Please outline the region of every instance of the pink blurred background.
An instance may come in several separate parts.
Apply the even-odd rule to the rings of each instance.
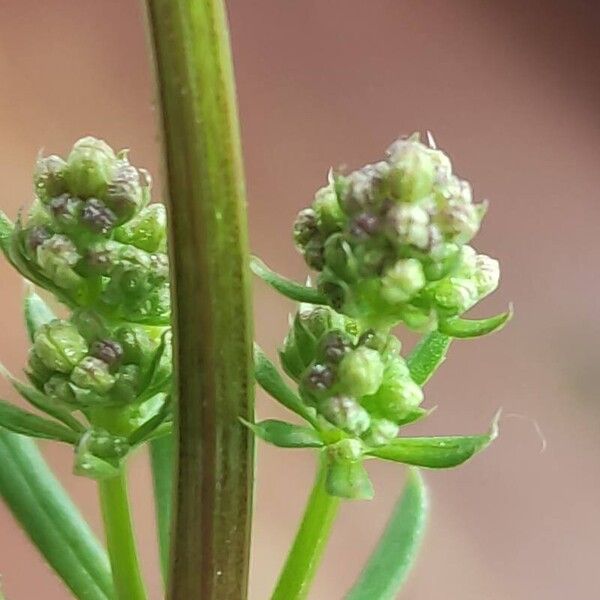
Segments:
[[[448,361],[427,389],[427,405],[440,407],[419,430],[435,434],[483,432],[498,407],[523,418],[504,417],[500,438],[487,452],[459,470],[427,473],[434,508],[423,551],[402,597],[413,600],[551,600],[600,598],[600,495],[600,408],[595,377],[600,354],[598,210],[600,119],[600,4],[590,1],[479,2],[474,0],[335,0],[324,1],[238,0],[229,4],[243,128],[253,249],[276,269],[302,279],[306,270],[293,249],[289,233],[292,218],[324,181],[329,165],[359,166],[378,157],[396,135],[431,129],[439,145],[450,152],[458,172],[472,181],[478,198],[489,197],[492,206],[475,246],[502,260],[502,288],[476,311],[490,315],[515,302],[516,318],[504,332],[479,341],[455,343]],[[141,4],[133,0],[4,0],[0,5],[0,205],[11,216],[31,199],[30,171],[39,148],[63,154],[75,139],[85,134],[99,135],[117,147],[130,146],[132,159],[160,176],[155,103]],[[253,600],[266,600],[292,536],[312,478],[313,458],[310,453],[276,450],[260,445],[251,592]],[[372,470],[378,495],[372,503],[346,503],[312,593],[312,600],[340,600],[366,557],[402,487],[403,468],[379,464]],[[70,596],[32,548],[5,508],[0,506],[0,573],[9,600],[61,600]],[[20,314],[22,282],[4,261],[0,261],[0,358],[15,373],[24,365],[27,344]],[[134,459],[133,477],[139,539],[153,598],[160,598],[149,474],[144,456]],[[257,283],[255,298],[257,338],[271,354],[284,335],[290,304]],[[97,530],[100,522],[93,483],[70,475],[71,451],[51,445],[46,454]],[[264,417],[283,414],[272,401],[259,396],[259,414]],[[544,453],[532,421],[536,420],[548,442]],[[6,382],[0,382],[0,396],[15,399]]]

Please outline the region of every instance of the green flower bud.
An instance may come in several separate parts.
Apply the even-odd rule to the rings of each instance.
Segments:
[[[77,364],[87,355],[88,347],[85,340],[71,323],[57,319],[39,328],[35,333],[33,349],[35,353],[46,367],[51,370],[69,374]]]
[[[61,157],[54,155],[46,157],[39,157],[36,166],[34,173],[34,187],[36,195],[43,203],[47,203],[53,198],[62,194],[66,191],[65,172],[66,174],[66,163]]]
[[[83,285],[83,280],[73,269],[77,264],[81,258],[75,246],[71,240],[63,235],[56,234],[39,244],[36,249],[36,254],[37,262],[43,273],[59,287],[65,289],[73,289]]]
[[[490,294],[498,287],[500,275],[500,270],[498,261],[486,255],[477,255],[474,278],[477,289],[478,297],[481,298]]]
[[[427,249],[431,244],[432,230],[430,226],[430,217],[426,210],[419,206],[415,205],[398,204],[390,207],[386,214],[385,223],[389,238],[392,243],[397,246],[411,246],[423,250]]]
[[[72,231],[79,226],[81,217],[83,203],[79,198],[72,197],[68,194],[62,194],[51,199],[48,205],[49,212],[60,229],[64,231]]]
[[[428,281],[436,281],[441,279],[449,274],[458,268],[462,261],[465,248],[471,248],[467,246],[461,247],[453,243],[444,242],[436,245],[431,251],[429,257],[431,259],[423,264],[423,271],[425,276]]]
[[[116,381],[110,392],[111,398],[116,402],[123,405],[135,403],[140,390],[139,391],[141,377],[140,374],[140,368],[136,365],[132,364],[128,364],[122,366],[116,374]]]
[[[124,244],[129,244],[148,252],[154,252],[166,249],[166,212],[165,207],[161,204],[152,204],[144,209],[130,221],[115,230],[115,239]]]
[[[303,252],[309,242],[317,237],[320,237],[320,233],[317,215],[312,208],[307,208],[299,212],[294,223],[293,232],[294,241],[299,250]]]
[[[363,404],[371,414],[375,414],[396,423],[400,421],[414,409],[420,405],[424,398],[421,388],[411,379],[404,361],[399,360],[387,365],[383,382],[376,394],[364,399]]]
[[[325,264],[329,270],[342,280],[348,282],[356,280],[358,273],[358,265],[353,253],[350,245],[341,234],[334,234],[329,237],[324,247],[324,258]]]
[[[460,244],[468,243],[475,235],[479,229],[481,218],[476,206],[472,204],[450,202],[436,214],[435,221],[445,239]]]
[[[435,284],[433,288],[433,300],[437,307],[445,311],[450,314],[461,314],[473,306],[476,302],[478,298],[478,291],[476,282],[468,279],[454,277],[450,277]]]
[[[403,202],[418,202],[432,193],[439,161],[443,161],[441,156],[432,153],[431,149],[420,142],[418,134],[414,134],[410,138],[398,140],[391,145],[387,152],[387,160],[390,165],[389,182],[393,197]]]
[[[72,405],[76,404],[76,399],[68,378],[62,375],[54,375],[44,384],[44,391],[47,396],[56,401]]]
[[[71,193],[82,198],[102,197],[106,191],[109,183],[111,181],[116,163],[116,157],[112,149],[104,141],[91,137],[85,137],[76,142],[68,158],[65,178]]]
[[[92,310],[84,309],[75,310],[70,320],[71,321],[83,337],[90,343],[103,338],[108,335],[108,330],[104,321],[98,313]]]
[[[92,391],[100,395],[108,393],[115,383],[115,377],[110,374],[109,365],[103,361],[93,356],[86,356],[76,365],[71,374],[71,382],[80,388]]]
[[[48,368],[35,352],[33,348],[29,350],[28,359],[27,376],[38,389],[41,389],[50,378],[54,371]]]
[[[377,351],[386,362],[390,359],[395,359],[400,353],[402,345],[400,340],[393,335],[370,329],[362,333],[358,341],[358,346],[363,346]]]
[[[426,282],[422,265],[417,259],[399,259],[386,273],[382,280],[381,294],[386,301],[395,304],[406,302],[412,298],[425,286]]]
[[[338,378],[340,386],[346,393],[358,398],[373,394],[378,390],[381,385],[383,379],[384,367],[381,357],[377,351],[363,346],[356,349],[347,354],[340,363],[338,371]]]
[[[325,236],[340,230],[345,222],[346,218],[339,204],[334,184],[331,183],[317,191],[313,204],[314,211],[318,224],[319,231]]]
[[[359,440],[346,438],[334,444],[328,446],[327,450],[330,458],[337,461],[348,462],[355,462],[361,460],[363,453],[363,445]]]
[[[432,309],[413,306],[408,304],[401,309],[398,314],[401,321],[405,323],[406,326],[413,330],[421,332],[425,332],[433,330],[437,325],[437,318],[435,313]]]
[[[102,429],[92,429],[87,432],[86,439],[82,442],[87,446],[87,450],[96,456],[105,459],[118,459],[124,457],[130,449],[126,438],[113,435]]]
[[[361,212],[377,212],[389,194],[389,178],[390,166],[384,161],[374,164],[368,165],[352,173],[343,179],[343,185],[335,183],[336,189],[342,208],[347,215],[355,215]]]
[[[353,397],[341,395],[326,399],[319,404],[319,413],[333,425],[353,435],[360,435],[369,429],[370,423],[370,418],[368,413]]]
[[[152,343],[148,334],[143,326],[131,325],[121,327],[117,330],[115,336],[122,349],[122,361],[126,364],[134,364],[139,365],[147,363],[151,358],[155,349],[155,344]]]
[[[303,373],[317,356],[317,348],[322,337],[330,331],[335,330],[343,333],[351,330],[355,326],[351,320],[337,313],[328,307],[319,306],[302,305],[294,318],[293,324],[284,341],[283,347],[279,351],[280,360],[284,369],[289,376],[298,381]]]
[[[126,161],[120,161],[109,184],[104,198],[107,205],[113,212],[117,216],[119,223],[124,223],[133,217],[144,204],[144,200],[140,178],[140,172]]]
[[[388,443],[398,435],[399,427],[396,423],[387,419],[372,419],[370,427],[363,437],[364,442],[371,447],[375,447],[384,445]]]

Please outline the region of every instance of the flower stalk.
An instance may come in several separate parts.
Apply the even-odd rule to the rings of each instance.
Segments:
[[[233,600],[246,598],[248,570],[253,459],[253,439],[237,417],[253,420],[252,354],[247,235],[244,181],[232,66],[225,10],[223,0],[147,0],[161,109],[168,198],[173,293],[175,392],[177,400],[177,441],[178,451],[168,598],[175,600],[227,598]]]

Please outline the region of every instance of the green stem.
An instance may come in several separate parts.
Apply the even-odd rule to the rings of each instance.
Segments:
[[[315,575],[330,534],[341,500],[328,494],[325,488],[326,476],[326,461],[321,460],[316,479],[304,513],[302,521],[272,597],[272,600],[301,600],[306,598],[311,583]]]
[[[253,422],[252,340],[249,261],[243,169],[231,55],[224,0],[147,0],[160,99],[168,194],[170,255],[172,290],[176,407],[176,430],[178,455],[175,487],[169,600],[223,600],[243,600],[247,594],[254,454],[252,433],[240,423],[239,417]]]
[[[98,481],[102,514],[104,523],[107,546],[112,569],[113,578],[117,600],[145,600],[147,596],[141,576],[128,498],[126,475],[123,470],[118,476]]]
[[[170,539],[171,511],[173,487],[172,483],[173,475],[173,436],[171,434],[149,442],[154,490],[156,519],[162,575],[165,583],[167,582]]]

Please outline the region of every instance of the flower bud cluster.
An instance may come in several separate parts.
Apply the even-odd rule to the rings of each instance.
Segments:
[[[97,408],[123,407],[141,402],[164,389],[153,389],[156,383],[155,373],[159,364],[162,370],[165,364],[170,365],[170,345],[161,345],[160,340],[152,339],[146,329],[139,325],[123,325],[111,330],[92,313],[83,311],[78,313],[69,321],[57,319],[45,324],[36,331],[33,346],[30,351],[27,373],[32,384],[54,402],[85,413]],[[167,381],[169,374],[161,373],[160,378],[163,383]]]
[[[76,142],[66,160],[54,155],[38,158],[34,179],[36,199],[24,223],[18,222],[13,235],[11,259],[26,277],[56,293],[72,305],[96,306],[100,311],[128,321],[146,322],[169,314],[169,289],[164,206],[149,205],[151,180],[147,172],[130,164],[125,152],[116,153],[103,141],[88,136]]]
[[[357,323],[336,313],[331,308],[303,306],[296,316],[293,325],[279,354],[285,371],[298,382],[302,400],[316,411],[322,421],[371,446],[384,445],[398,434],[399,427],[418,409],[423,399],[422,390],[411,378],[407,365],[400,355],[400,343],[394,336],[380,333],[373,330],[360,331]]]
[[[499,278],[498,262],[484,255],[479,255],[468,244],[478,231],[486,208],[485,204],[474,204],[470,184],[453,174],[450,160],[446,154],[421,142],[418,134],[397,140],[387,151],[385,159],[346,175],[332,174],[328,185],[317,192],[312,206],[300,212],[295,222],[294,240],[309,266],[319,272],[317,284],[332,307],[368,326],[385,329],[402,322],[412,329],[424,331],[435,329],[439,320],[460,315],[497,287]]]

